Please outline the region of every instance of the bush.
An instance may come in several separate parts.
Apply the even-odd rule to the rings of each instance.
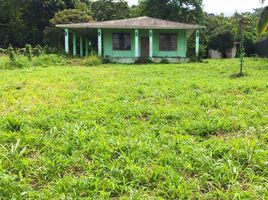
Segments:
[[[64,59],[63,57],[56,54],[43,54],[38,57],[35,57],[34,62],[33,60],[33,65],[37,67],[39,66],[43,67],[50,66],[57,66],[64,65],[65,63]]]
[[[9,46],[8,51],[9,59],[11,63],[15,62],[16,60],[16,55],[12,46]]]
[[[87,57],[86,60],[85,65],[88,66],[95,66],[103,64],[102,63],[102,59],[100,58],[96,55],[91,55]]]
[[[33,57],[31,62],[26,56],[19,55],[17,56],[16,57],[15,61],[11,62],[10,61],[8,62],[7,60],[3,62],[3,68],[7,69],[16,68],[38,67],[57,66],[64,65],[65,63],[65,62],[64,58],[58,55],[54,54],[43,54],[38,57]]]
[[[14,61],[10,62],[6,62],[4,66],[4,68],[8,68],[6,69],[13,68],[22,68],[31,67],[32,65],[32,63],[26,58],[28,57],[22,56],[16,56],[16,59]]]

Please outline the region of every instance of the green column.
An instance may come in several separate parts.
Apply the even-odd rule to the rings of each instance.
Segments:
[[[80,36],[80,57],[84,56],[83,55],[83,38],[84,37]]]
[[[65,34],[65,53],[68,54],[69,52],[69,33],[68,29],[66,29],[64,30]]]
[[[149,57],[152,58],[153,56],[153,30],[149,30]]]
[[[77,33],[73,32],[73,56],[76,56],[77,55],[76,42],[76,34]]]
[[[89,48],[89,43],[87,37],[85,40],[85,56],[88,56],[89,51],[88,46]]]
[[[139,36],[138,31],[139,30],[135,29],[135,57],[139,57]]]
[[[102,30],[100,29],[98,29],[98,56],[102,56]]]
[[[196,30],[196,43],[195,50],[196,58],[200,57],[199,56],[199,43],[200,37],[199,30]]]

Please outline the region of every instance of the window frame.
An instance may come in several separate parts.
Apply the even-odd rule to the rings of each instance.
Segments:
[[[178,34],[176,33],[159,33],[159,51],[178,51]],[[173,38],[172,40],[172,36],[175,37],[175,42],[173,46],[172,44],[168,42],[171,42],[172,42]],[[166,40],[164,42],[161,40],[162,35],[163,36],[167,37],[165,38]],[[171,37],[170,38],[169,41],[168,41],[167,36]],[[165,45],[164,46],[162,45],[161,47],[162,41]],[[172,45],[168,45],[166,44],[170,44]],[[174,49],[173,47],[174,46]],[[165,48],[166,47],[168,48]]]
[[[131,51],[131,33],[129,32],[113,32],[112,35],[112,47],[113,51]],[[118,37],[118,48],[115,47],[115,43],[114,38],[115,35],[118,35],[119,39]],[[123,47],[127,45],[128,44],[125,44],[127,40],[126,39],[126,35],[129,36],[129,47],[127,48],[121,48],[119,47]],[[122,43],[122,39],[120,42],[120,35],[124,38],[123,43],[120,44],[121,41]]]

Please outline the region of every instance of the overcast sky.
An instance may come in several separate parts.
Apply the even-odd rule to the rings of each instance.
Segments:
[[[262,7],[262,3],[261,5],[260,0],[203,0],[204,7],[205,11],[209,12],[210,13],[217,13],[217,14],[221,13],[225,13],[226,15],[230,15],[234,13],[237,9],[238,12],[252,11],[254,9],[252,8],[257,8]],[[128,1],[130,5],[136,5],[138,1],[139,0],[126,0]],[[268,3],[268,1],[267,1],[265,5],[267,5]]]

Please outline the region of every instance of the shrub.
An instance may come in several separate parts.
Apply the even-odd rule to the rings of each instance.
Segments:
[[[39,45],[37,45],[33,50],[33,54],[38,57],[42,54],[43,54],[44,49]]]
[[[23,68],[32,66],[32,63],[28,61],[30,60],[26,59],[28,58],[24,56],[17,56],[15,60],[16,61],[10,62],[5,63],[5,68]]]
[[[103,64],[102,63],[101,57],[100,59],[97,55],[91,55],[86,58],[86,63],[85,61],[86,66],[95,66]]]
[[[35,58],[33,62],[33,65],[37,67],[39,66],[43,67],[50,66],[55,66],[64,65],[65,63],[65,62],[62,56],[60,56],[56,54],[44,54],[40,55],[41,56]]]
[[[16,61],[16,55],[12,46],[10,45],[8,49],[8,53],[11,64],[12,63]]]

